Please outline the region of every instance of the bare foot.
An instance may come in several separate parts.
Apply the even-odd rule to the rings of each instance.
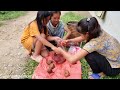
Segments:
[[[26,56],[30,57],[33,53],[33,52],[26,51],[26,53],[25,51]]]
[[[35,60],[36,62],[40,63],[40,61],[44,58],[40,55],[38,56],[31,56],[31,59]]]
[[[49,50],[42,50],[41,52],[41,56],[46,57],[47,57],[49,52],[47,51]]]

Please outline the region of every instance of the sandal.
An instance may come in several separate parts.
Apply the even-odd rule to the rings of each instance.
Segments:
[[[90,75],[89,78],[90,79],[100,79],[101,76],[98,74],[93,73],[93,74]],[[91,78],[91,77],[92,77],[93,78]]]
[[[35,58],[32,56],[31,55],[31,59],[35,60],[36,62],[40,63],[40,61],[44,58],[40,55],[36,58]]]

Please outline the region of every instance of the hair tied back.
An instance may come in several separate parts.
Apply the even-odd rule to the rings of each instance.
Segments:
[[[90,20],[90,18],[87,18],[87,22],[91,21]]]

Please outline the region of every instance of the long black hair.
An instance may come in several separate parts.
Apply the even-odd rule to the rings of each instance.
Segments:
[[[51,15],[51,12],[49,11],[38,11],[37,16],[35,20],[37,21],[38,28],[40,33],[42,32],[42,28],[44,28],[44,32],[46,35],[47,31],[47,27],[45,26],[43,26],[42,20],[46,18]]]
[[[77,27],[77,31],[82,34],[86,34],[88,31],[89,37],[88,41],[94,38],[98,38],[96,37],[100,36],[101,30],[101,28],[96,18],[94,17],[90,17],[92,18],[87,18],[81,19],[78,23]]]

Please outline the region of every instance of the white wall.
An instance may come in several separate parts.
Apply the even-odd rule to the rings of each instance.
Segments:
[[[106,14],[104,19],[101,19],[95,15],[95,11],[89,11],[89,13],[93,16],[95,16],[98,20],[102,28],[107,32],[113,36],[120,42],[120,11],[106,11]]]

